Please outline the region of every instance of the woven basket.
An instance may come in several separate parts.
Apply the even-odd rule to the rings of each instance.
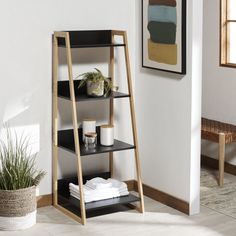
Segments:
[[[0,190],[0,230],[16,230],[28,228],[36,223],[36,190],[35,186],[27,188],[16,190]]]

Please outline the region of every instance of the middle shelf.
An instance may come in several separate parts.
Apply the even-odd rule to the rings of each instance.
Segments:
[[[91,97],[87,96],[86,91],[86,86],[84,86],[79,89],[78,88],[79,84],[81,80],[74,80],[74,85],[75,99],[77,102],[97,100],[103,100],[117,98],[121,98],[130,97],[130,95],[125,93],[117,92],[111,92],[108,97],[103,96],[99,97]],[[69,81],[59,81],[58,84],[58,96],[65,99],[70,100],[70,94]]]
[[[80,147],[80,155],[83,156],[96,154],[107,153],[111,152],[127,150],[131,149],[135,149],[135,146],[121,141],[115,139],[114,141],[114,145],[112,146],[104,146],[100,145],[100,140],[99,136],[100,132],[100,127],[96,127],[96,131],[98,135],[98,142],[96,148],[92,149],[86,149],[84,143],[83,145],[82,136],[82,128],[78,129],[79,133]],[[60,147],[67,150],[68,151],[75,153],[74,136],[73,129],[70,129],[66,130],[62,130],[58,131],[58,147]]]

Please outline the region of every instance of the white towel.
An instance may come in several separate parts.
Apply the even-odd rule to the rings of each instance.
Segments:
[[[89,198],[93,198],[93,197],[97,198],[101,198],[102,199],[104,197],[108,196],[113,197],[117,197],[121,195],[119,194],[121,193],[112,191],[108,191],[104,193],[96,193],[96,192],[89,194],[84,194],[84,197]],[[80,196],[80,193],[79,192],[72,189],[70,189],[70,193],[73,193],[79,196]]]
[[[88,181],[87,181],[85,185],[93,189],[97,189],[110,188],[110,187],[118,189],[119,191],[126,190],[127,190],[127,184],[123,182],[119,181],[115,179],[110,178],[107,180],[104,179],[99,177],[95,177],[97,178],[92,179]]]
[[[119,191],[120,196],[124,196],[129,195],[129,194],[128,190],[120,192]]]
[[[86,195],[84,196],[84,200],[86,203],[96,201],[107,199],[113,198],[115,197],[119,197],[120,195],[119,193],[115,194],[111,192],[109,194],[109,192],[103,195],[96,195],[98,194],[90,195]],[[70,195],[78,199],[80,199],[80,195],[77,191],[71,190],[70,191]]]
[[[112,194],[113,195],[106,194],[108,195],[100,196],[86,196],[85,195],[84,200],[87,204],[89,202],[98,201],[102,200],[109,199],[116,197],[120,197],[119,196],[115,196]],[[80,200],[80,196],[79,194],[72,191],[71,193],[70,191],[70,195]]]
[[[123,182],[119,181],[115,179],[109,178],[107,181],[112,184],[112,187],[122,190],[120,189],[127,189],[127,184]]]
[[[84,186],[84,199],[86,203],[89,202],[102,200],[112,198],[118,197],[120,196],[120,192],[115,188],[99,189],[92,189],[85,185]],[[79,186],[71,183],[69,185],[70,195],[78,199],[80,199],[80,197]]]
[[[96,201],[113,198],[117,198],[116,197],[129,195],[129,194],[126,183],[113,179],[109,178],[111,179],[106,180],[99,177],[90,180],[86,182],[87,183],[83,186],[84,200],[86,203]],[[72,183],[69,184],[70,195],[78,199],[80,199],[80,195],[79,186]]]
[[[95,177],[97,178],[94,178],[90,180],[87,181],[85,185],[93,189],[101,189],[108,188],[112,187],[112,183],[111,183],[104,179],[99,177]]]
[[[119,194],[119,190],[115,188],[111,188],[97,189],[92,189],[89,187],[85,185],[84,186],[84,191],[83,191],[85,196],[88,195],[86,196],[93,195],[104,195],[112,193],[113,194],[117,196]],[[79,193],[79,186],[77,185],[75,185],[71,183],[69,185],[69,189],[72,190],[73,190],[78,193]]]

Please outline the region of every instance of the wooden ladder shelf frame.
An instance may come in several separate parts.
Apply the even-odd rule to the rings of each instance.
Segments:
[[[54,32],[53,39],[53,120],[52,124],[53,132],[53,198],[53,206],[83,225],[86,225],[86,211],[83,190],[83,180],[79,138],[77,119],[76,102],[75,97],[72,67],[72,60],[70,39],[69,32]],[[58,38],[64,38],[65,42],[68,70],[70,97],[72,109],[72,116],[75,147],[75,151],[77,163],[77,173],[80,195],[80,204],[81,218],[58,204],[58,69],[59,65],[58,42]],[[144,200],[142,183],[141,176],[141,169],[139,157],[137,133],[135,113],[133,93],[131,74],[130,64],[127,35],[126,31],[122,31],[112,30],[112,43],[114,43],[115,36],[121,36],[125,45],[124,49],[127,81],[129,94],[129,99],[133,136],[133,140],[135,147],[134,152],[137,178],[138,190],[140,201],[140,206],[134,208],[144,214]],[[110,47],[110,57],[109,70],[110,76],[114,81],[114,68],[115,64],[114,47]],[[109,120],[110,124],[114,125],[114,103],[113,99],[110,99]],[[113,155],[112,151],[109,155],[109,171],[113,177]]]

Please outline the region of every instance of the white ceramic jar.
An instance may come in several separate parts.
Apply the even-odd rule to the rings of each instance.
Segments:
[[[114,126],[112,125],[102,125],[100,128],[100,141],[101,145],[106,146],[110,146],[114,145]]]
[[[84,119],[82,122],[82,128],[83,140],[84,143],[85,139],[85,134],[88,133],[95,133],[96,131],[96,120],[92,119]]]

